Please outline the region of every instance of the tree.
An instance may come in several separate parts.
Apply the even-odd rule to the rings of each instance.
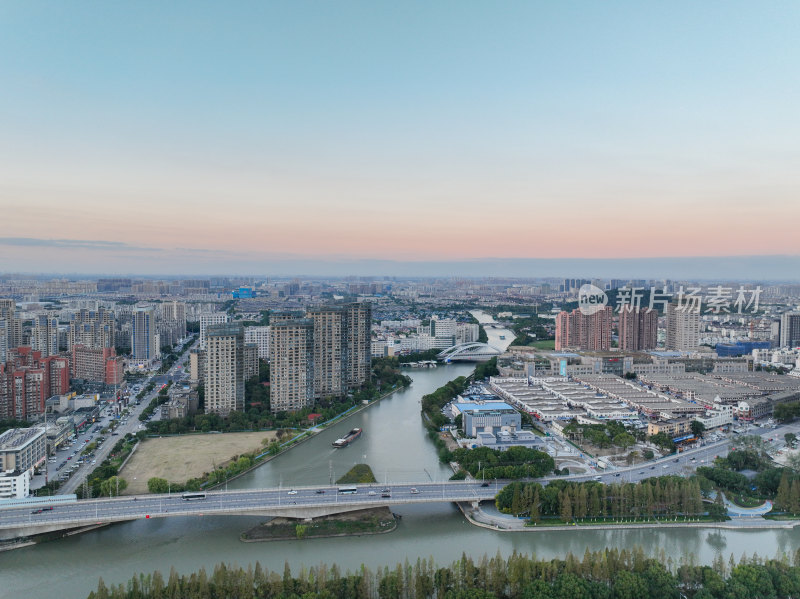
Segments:
[[[705,427],[703,423],[697,420],[693,420],[690,425],[691,431],[694,436],[698,437],[702,437],[705,431]]]
[[[169,483],[166,479],[157,477],[153,477],[148,480],[147,484],[149,492],[155,494],[167,493],[170,487]]]
[[[657,434],[650,436],[650,441],[661,449],[670,453],[674,452],[675,446],[668,434],[661,432],[657,433]]]
[[[560,500],[561,506],[560,516],[561,520],[565,522],[569,522],[573,520],[572,502],[569,495],[569,491],[564,490],[560,496]]]
[[[119,476],[113,476],[101,482],[100,491],[103,496],[117,496],[128,487],[127,481]]]
[[[626,432],[622,432],[617,434],[613,437],[613,444],[623,449],[626,449],[631,446],[635,443],[635,438],[630,434]]]
[[[784,436],[785,442],[787,446],[792,446],[797,440],[797,436],[793,433],[786,433]]]
[[[650,460],[654,458],[654,453],[653,451],[649,449],[645,449],[642,454],[645,460]]]

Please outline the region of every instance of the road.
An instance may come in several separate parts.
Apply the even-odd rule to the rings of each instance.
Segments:
[[[153,391],[143,398],[137,406],[133,401],[128,405],[129,415],[123,419],[127,421],[124,425],[121,420],[114,432],[107,435],[105,440],[95,451],[95,458],[96,464],[85,463],[66,481],[62,484],[57,493],[62,494],[68,494],[75,493],[92,471],[108,457],[116,443],[128,433],[134,434],[140,430],[139,416],[158,393],[163,385],[169,382],[177,383],[182,380],[188,359],[189,347],[166,374],[155,374],[142,384],[143,389],[150,381],[154,383]],[[51,480],[61,474],[55,470],[59,464],[65,461],[68,452],[56,452],[57,459],[56,463],[48,464],[48,475]],[[75,447],[79,455],[87,444],[83,441],[99,437],[99,432],[81,435]],[[111,421],[111,417],[104,417],[101,423],[101,427],[107,427]],[[71,460],[65,463],[72,464]]]

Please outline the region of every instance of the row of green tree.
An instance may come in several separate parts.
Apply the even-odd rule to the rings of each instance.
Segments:
[[[449,423],[449,419],[442,413],[442,409],[451,401],[465,390],[469,384],[467,377],[459,376],[440,387],[431,393],[424,396],[421,401],[421,408],[426,425],[433,430],[437,431],[442,427]]]
[[[159,390],[158,394],[152,398],[148,405],[143,409],[138,418],[142,422],[146,421],[155,411],[160,406],[169,400],[168,391],[173,381],[169,381],[166,386]]]
[[[637,483],[624,483],[608,485],[592,481],[584,482],[552,481],[545,486],[532,482],[515,482],[504,487],[496,497],[496,505],[500,511],[518,516],[527,516],[534,524],[544,518],[559,519],[565,523],[587,520],[676,517],[696,518],[707,513],[715,519],[722,520],[726,519],[724,506],[717,504],[704,504],[699,480],[693,477],[688,479],[675,476],[648,478]]]
[[[552,473],[555,467],[555,463],[552,457],[545,452],[519,446],[514,446],[504,451],[485,447],[481,447],[473,449],[460,448],[451,452],[449,461],[455,461],[466,471],[476,478],[491,479],[504,479],[537,478]]]
[[[738,564],[731,558],[727,563],[720,555],[709,565],[699,565],[689,556],[674,560],[663,553],[649,557],[639,548],[621,550],[613,549],[592,553],[587,550],[582,559],[570,554],[562,559],[537,559],[514,552],[506,558],[499,555],[474,560],[466,555],[449,566],[437,566],[431,558],[373,569],[363,565],[354,571],[344,571],[336,565],[321,564],[293,573],[287,561],[282,572],[272,572],[258,564],[244,568],[219,564],[209,574],[203,567],[196,573],[180,574],[173,568],[166,577],[160,572],[135,576],[126,583],[108,586],[101,580],[88,599],[247,599],[256,597],[264,599],[568,599],[730,599],[787,599],[800,596],[800,552],[774,559],[742,558]]]

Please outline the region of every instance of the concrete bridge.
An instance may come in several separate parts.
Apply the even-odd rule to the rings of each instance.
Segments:
[[[447,481],[436,483],[371,484],[354,485],[358,492],[343,493],[344,486],[327,486],[206,492],[198,494],[191,500],[185,494],[129,496],[0,509],[0,540],[8,540],[48,533],[130,520],[172,517],[232,515],[255,515],[307,519],[375,507],[438,502],[474,502],[491,499],[508,483],[494,481],[485,486],[479,481]]]

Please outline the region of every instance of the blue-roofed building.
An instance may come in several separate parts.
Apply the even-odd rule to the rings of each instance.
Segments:
[[[251,287],[243,286],[236,290],[232,291],[231,294],[233,299],[251,299],[256,297],[256,291]]]
[[[735,357],[752,354],[753,350],[758,349],[770,349],[771,345],[769,341],[741,341],[733,344],[716,344],[715,351],[719,357]]]

